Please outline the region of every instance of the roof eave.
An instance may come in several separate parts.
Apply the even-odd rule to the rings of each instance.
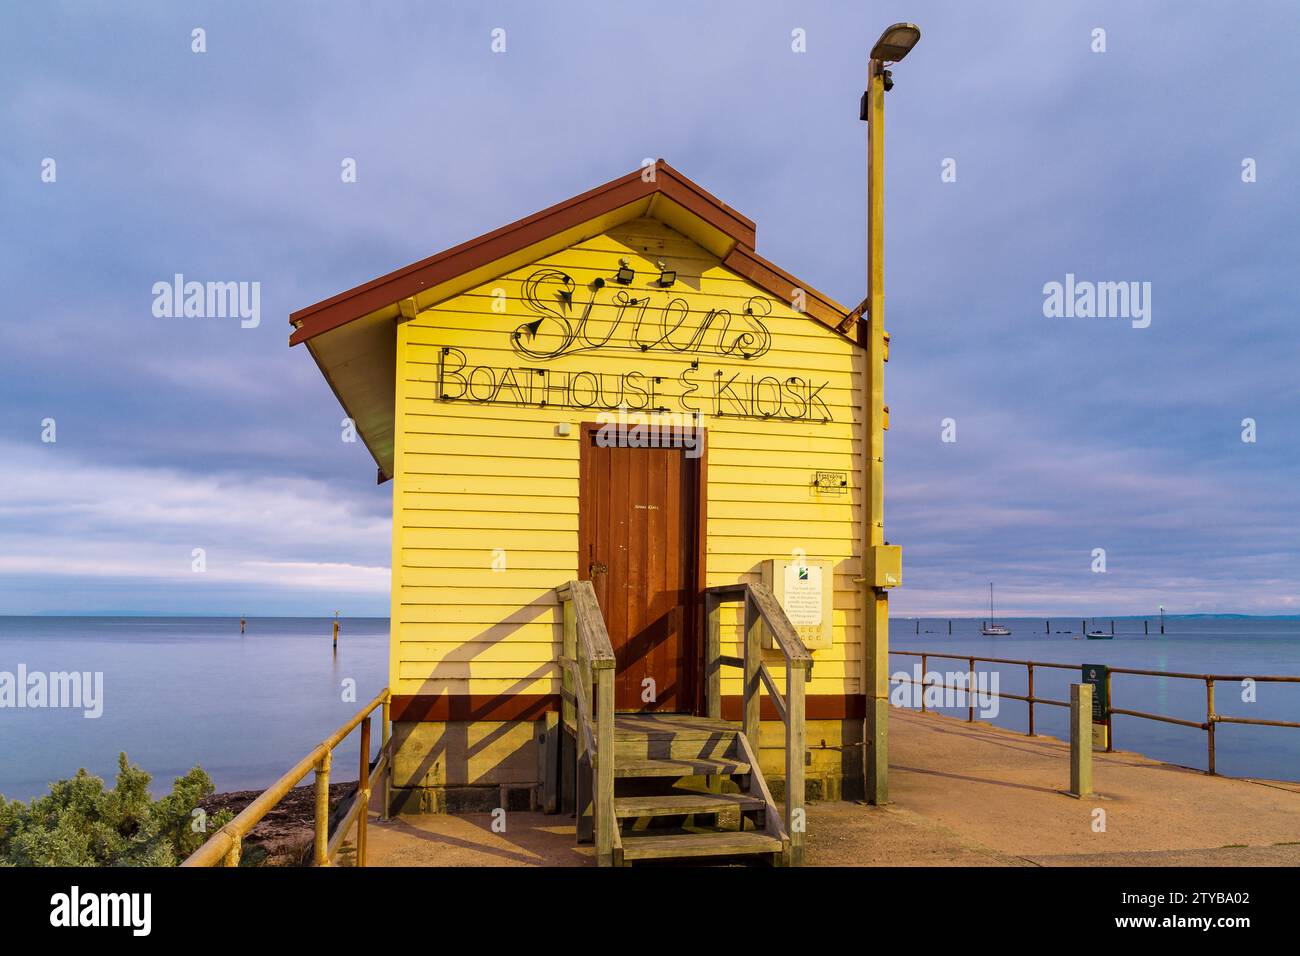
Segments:
[[[289,339],[292,346],[405,299],[556,235],[658,194],[664,196],[731,240],[726,245],[754,247],[756,228],[754,222],[720,201],[661,160],[653,164],[510,224],[292,313],[288,319],[295,328]],[[716,249],[721,259],[728,250]]]

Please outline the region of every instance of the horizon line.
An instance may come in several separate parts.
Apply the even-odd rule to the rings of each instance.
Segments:
[[[274,614],[192,613],[144,611],[76,612],[53,611],[30,613],[0,612],[0,618],[177,618],[246,620],[265,619],[313,620],[320,619],[332,620],[334,615],[328,612],[321,614]],[[1022,612],[1014,614],[1000,614],[991,620],[1038,620],[1042,621],[1107,620],[1159,620],[1162,614],[1111,614],[1055,614]],[[1300,612],[1255,613],[1251,612],[1175,612],[1165,611],[1163,618],[1233,618],[1300,619]],[[890,614],[890,620],[924,621],[961,620],[991,621],[987,615],[964,613],[924,613],[920,614]],[[360,614],[356,615],[339,614],[340,620],[391,620],[391,615]]]

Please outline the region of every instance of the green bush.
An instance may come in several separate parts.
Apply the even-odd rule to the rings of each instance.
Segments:
[[[115,787],[108,791],[102,779],[80,768],[73,778],[52,783],[49,793],[26,804],[0,798],[0,866],[175,866],[233,817],[225,809],[199,826],[193,812],[201,799],[215,792],[209,776],[198,766],[174,781],[173,792],[154,802],[148,792],[151,775],[129,763],[126,754],[121,752]]]

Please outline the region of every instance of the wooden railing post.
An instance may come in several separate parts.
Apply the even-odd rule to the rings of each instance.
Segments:
[[[614,742],[614,661],[601,661],[594,675],[597,682],[596,693],[597,735],[595,813],[597,866],[612,866],[614,853],[614,776],[615,763]]]
[[[559,806],[562,813],[576,807],[577,768],[580,756],[575,745],[580,732],[577,726],[574,696],[576,692],[574,676],[568,668],[562,668],[562,687],[561,720],[559,746],[560,755]],[[572,660],[578,661],[576,609],[572,592],[567,590],[562,597],[562,655]],[[573,738],[569,736],[569,729],[573,729]]]
[[[562,655],[574,660],[578,660],[576,611],[572,593],[562,600]],[[575,706],[573,702],[574,686],[573,678],[567,669],[562,669],[562,686],[565,693],[562,705],[562,718],[565,726],[571,726],[575,719]]]
[[[382,791],[381,821],[387,822],[389,818],[391,794],[391,785],[395,755],[390,752],[391,716],[391,700],[387,696],[382,704],[381,723],[381,755],[387,754],[388,759],[383,776]]]
[[[592,801],[592,781],[593,757],[587,747],[587,738],[582,729],[581,711],[575,706],[575,748],[576,758],[574,762],[575,788],[576,835],[579,842],[591,842],[594,838],[594,825]],[[577,682],[581,682],[587,694],[587,706],[591,706],[590,693],[591,686],[589,664],[582,656],[577,661]]]
[[[752,744],[756,756],[761,753],[761,710],[759,666],[761,662],[761,637],[762,625],[761,616],[751,594],[747,590],[744,601],[744,674],[742,730]]]
[[[719,659],[721,655],[721,603],[717,596],[706,592],[704,598],[706,631],[704,663],[705,671],[705,682],[706,716],[713,719],[721,719],[721,667]]]
[[[769,833],[783,841],[782,859],[793,866],[802,862],[804,850],[806,779],[806,683],[811,680],[813,659],[771,591],[762,584],[719,587],[711,596],[716,602],[741,600],[743,607],[743,657],[726,656],[727,665],[738,665],[743,669],[742,733],[738,740],[741,753],[752,768],[748,787],[750,794],[761,794],[767,808],[766,825]],[[764,781],[760,766],[761,744],[761,686],[765,684],[785,731],[785,794],[784,821]],[[785,690],[783,694],[762,659],[761,642],[765,628],[785,658]],[[717,604],[706,605],[713,612]],[[718,667],[723,663],[718,654]]]
[[[805,667],[787,662],[786,679],[786,827],[790,839],[791,865],[802,866],[804,851],[804,832],[806,828],[805,808],[805,687],[807,676]]]
[[[920,685],[920,692],[921,704],[920,709],[922,713],[926,713],[926,705],[925,696],[927,668],[928,655],[924,654],[921,655],[922,669]]]
[[[328,866],[329,814],[329,781],[331,765],[331,752],[327,749],[320,759],[315,772],[315,842],[312,862],[317,866]]]
[[[367,715],[360,725],[360,760],[357,790],[357,799],[360,803],[357,822],[356,867],[366,867],[366,848],[370,787],[370,766],[371,716]]]

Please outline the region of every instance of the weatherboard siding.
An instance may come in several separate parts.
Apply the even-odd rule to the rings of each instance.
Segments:
[[[555,373],[587,371],[620,375],[632,369],[673,382],[698,357],[702,388],[708,374],[798,376],[826,384],[818,394],[834,418],[830,423],[717,417],[703,392],[696,393],[708,434],[707,577],[709,585],[760,580],[762,560],[796,554],[835,561],[833,646],[816,651],[811,694],[859,694],[863,605],[860,578],[863,351],[728,270],[711,253],[654,219],[630,222],[424,310],[398,327],[394,508],[391,685],[394,694],[558,694],[561,616],[552,589],[578,575],[579,423],[597,420],[601,410],[438,401],[442,348],[462,350],[471,366],[544,367]],[[541,268],[557,269],[574,278],[582,295],[591,278],[613,276],[621,257],[628,257],[638,276],[628,294],[642,294],[659,258],[679,273],[672,291],[650,295],[687,299],[693,315],[724,307],[739,317],[751,296],[767,298],[773,311],[762,320],[771,334],[771,351],[748,361],[704,352],[611,350],[578,352],[543,361],[522,357],[509,347],[513,330],[535,317],[523,307],[524,282]],[[845,472],[851,486],[843,496],[816,496],[810,486],[814,471]],[[740,653],[734,614],[724,630],[724,653]],[[740,680],[724,670],[723,695],[740,695]],[[557,423],[573,424],[570,436],[556,436]]]

